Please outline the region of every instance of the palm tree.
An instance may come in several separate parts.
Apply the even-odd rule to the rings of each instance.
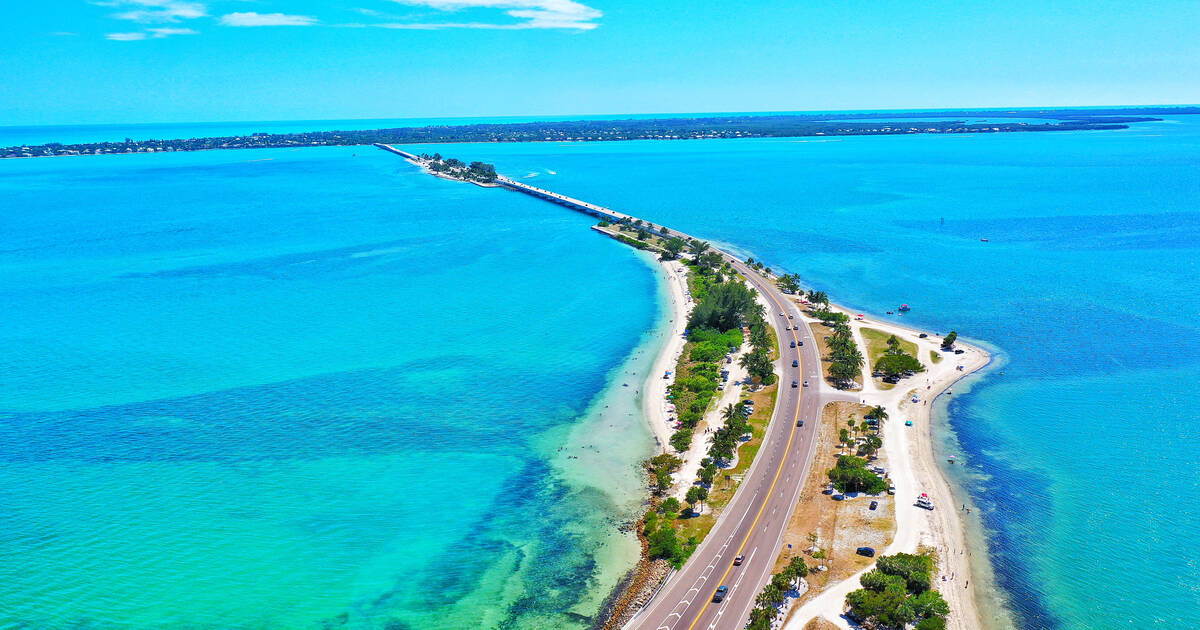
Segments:
[[[865,417],[871,419],[875,419],[881,421],[885,420],[889,417],[885,408],[881,405],[877,405],[869,410]]]

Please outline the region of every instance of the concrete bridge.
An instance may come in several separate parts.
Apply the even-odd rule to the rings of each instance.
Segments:
[[[400,156],[411,161],[417,162],[421,159],[413,154],[400,150],[388,145],[376,143],[373,146]]]
[[[597,205],[513,180],[504,176],[497,176],[497,183],[506,188],[558,204],[610,222],[619,222],[625,220],[633,220],[634,217]]]

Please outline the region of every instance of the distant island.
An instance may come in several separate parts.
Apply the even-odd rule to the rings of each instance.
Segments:
[[[693,139],[913,134],[922,133],[982,133],[1126,129],[1129,123],[1157,121],[1156,115],[1200,114],[1199,107],[1149,107],[1145,108],[1017,110],[952,110],[948,111],[804,114],[539,122],[453,125],[364,130],[320,131],[281,134],[257,133],[241,136],[177,139],[152,139],[68,144],[56,143],[0,147],[0,158],[10,158],[262,148],[484,142],[575,142],[659,139]],[[1025,119],[1011,122],[993,122],[999,118]],[[948,118],[953,120],[918,120],[931,118]],[[863,119],[886,119],[890,122]],[[1030,118],[1046,122],[1029,122]]]

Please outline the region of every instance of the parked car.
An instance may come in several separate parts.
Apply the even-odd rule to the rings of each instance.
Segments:
[[[856,552],[859,556],[860,555],[867,557],[874,557],[875,553],[874,549],[870,547],[859,547]]]
[[[905,422],[905,426],[913,426],[913,422],[910,420],[906,420]]]
[[[836,501],[841,501],[845,500],[845,496],[841,494],[833,494],[832,499]]]
[[[925,333],[920,333],[918,337],[923,339],[928,337],[929,336]]]
[[[876,510],[878,506],[878,502],[876,501],[872,501],[869,506],[870,511],[871,510]]]
[[[712,600],[715,603],[721,603],[728,593],[729,587],[725,585],[720,585],[717,589],[714,594]]]
[[[895,493],[895,487],[893,486],[889,486],[887,490],[887,494],[890,495],[894,495]]]

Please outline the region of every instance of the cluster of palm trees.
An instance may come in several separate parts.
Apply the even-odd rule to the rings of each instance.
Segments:
[[[772,623],[781,612],[781,606],[786,600],[787,593],[796,588],[797,582],[808,575],[809,570],[802,556],[794,556],[783,570],[773,576],[771,580],[763,588],[756,600],[756,606],[751,612],[748,630],[768,630],[772,629]]]
[[[765,275],[769,275],[773,272],[770,267],[766,267],[761,261],[757,261],[751,257],[745,260],[745,264],[751,268]]]
[[[769,384],[773,381],[774,373],[774,366],[770,358],[772,343],[767,327],[764,307],[759,303],[755,302],[746,310],[745,319],[750,330],[749,340],[753,349],[739,358],[739,365],[746,369],[754,382],[760,384]]]
[[[864,415],[866,421],[875,420],[873,427],[870,422],[857,423],[852,417],[847,420],[848,429],[842,429],[841,439],[843,443],[857,445],[857,454],[869,456],[875,454],[882,446],[882,440],[880,436],[884,422],[889,417],[883,405],[876,405]]]
[[[843,321],[838,321],[833,324],[832,333],[828,339],[830,367],[830,375],[837,387],[842,388],[846,386],[860,374],[865,361],[864,357],[854,341],[848,324]]]

